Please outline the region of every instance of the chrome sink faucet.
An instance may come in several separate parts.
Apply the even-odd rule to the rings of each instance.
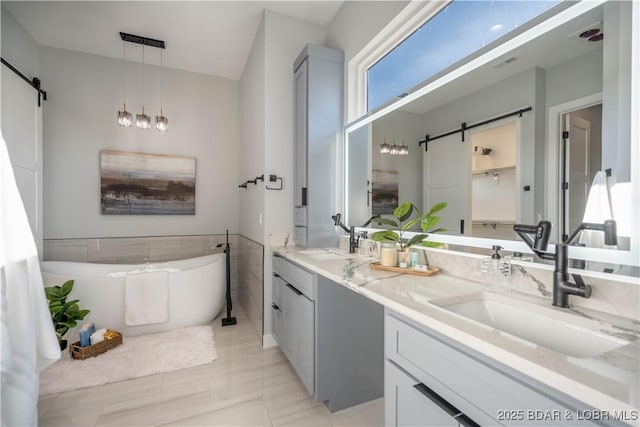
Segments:
[[[518,224],[514,225],[514,230],[539,258],[547,260],[555,260],[553,279],[552,306],[569,308],[569,296],[574,295],[589,298],[592,292],[591,286],[584,283],[579,275],[574,275],[574,279],[578,284],[569,282],[568,263],[568,247],[581,231],[586,230],[604,231],[604,244],[609,245],[617,245],[617,235],[616,224],[614,220],[606,220],[603,224],[591,223],[583,223],[564,241],[555,245],[555,255],[546,251],[552,226],[550,222],[542,220],[537,226]],[[531,235],[536,236],[533,240]]]
[[[349,253],[355,253],[358,248],[359,244],[358,240],[355,235],[355,228],[356,227],[352,226],[348,228],[341,222],[341,213],[335,213],[337,214],[331,217],[335,225],[340,227],[348,233],[350,237],[349,244]]]

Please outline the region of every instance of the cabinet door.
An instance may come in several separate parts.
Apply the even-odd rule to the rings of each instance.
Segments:
[[[295,365],[297,358],[297,354],[298,328],[293,319],[295,311],[295,293],[283,282],[281,293],[281,305],[280,303],[282,325],[281,328],[281,348],[291,363]]]
[[[298,373],[310,394],[314,395],[314,314],[315,304],[311,301],[301,294],[296,294],[296,301],[293,318],[293,324],[299,328],[300,332],[298,336],[297,347],[297,369]]]
[[[279,306],[274,303],[272,306],[272,314],[273,330],[273,334],[274,338],[279,345],[283,344],[282,343],[282,312]]]
[[[310,394],[314,394],[314,313],[315,307],[314,303],[305,297],[300,291],[290,284],[286,284],[283,294],[284,304],[282,334],[282,344],[283,350],[289,359]]]
[[[459,427],[458,421],[451,412],[444,409],[422,393],[415,387],[419,382],[388,361],[385,361],[385,426],[446,426]]]
[[[307,121],[308,117],[307,90],[308,60],[305,60],[300,66],[295,74],[295,103],[294,107],[295,111],[294,136],[294,187],[294,206],[299,207],[306,206],[307,172]]]

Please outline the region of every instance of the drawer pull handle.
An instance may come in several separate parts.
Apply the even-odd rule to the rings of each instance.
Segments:
[[[272,308],[276,310],[280,311],[280,310],[279,306],[274,303],[272,303]]]
[[[439,395],[434,391],[422,383],[412,386],[451,416],[455,417],[461,414],[461,412],[447,401]]]
[[[287,287],[289,287],[295,294],[299,296],[304,295],[300,291],[290,284],[289,283],[285,283]]]
[[[465,427],[480,427],[480,425],[476,423],[451,404],[446,400],[424,384],[420,383],[413,386],[413,387],[430,400]]]
[[[273,273],[273,277],[279,278],[281,276],[279,274],[275,273]]]
[[[462,413],[460,415],[456,417],[456,418],[460,425],[464,426],[465,427],[480,427],[480,425],[475,422],[469,418],[469,417]]]

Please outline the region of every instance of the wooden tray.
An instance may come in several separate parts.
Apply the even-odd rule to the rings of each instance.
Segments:
[[[437,267],[428,267],[427,271],[410,268],[404,268],[387,266],[383,266],[378,262],[374,262],[369,264],[370,268],[376,270],[380,270],[393,272],[400,273],[410,274],[424,276],[432,276],[436,274],[440,271]]]

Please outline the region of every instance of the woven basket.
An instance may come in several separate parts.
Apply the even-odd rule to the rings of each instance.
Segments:
[[[114,338],[108,339],[98,343],[84,347],[81,347],[79,341],[70,345],[69,352],[72,358],[82,360],[99,355],[123,343],[122,333],[116,332],[117,334]]]

